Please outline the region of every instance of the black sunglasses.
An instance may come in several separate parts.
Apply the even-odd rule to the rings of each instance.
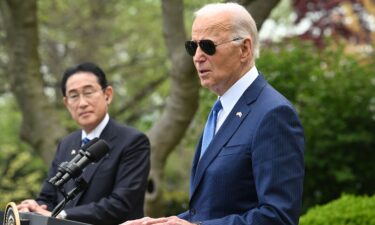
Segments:
[[[203,52],[209,55],[214,55],[216,51],[216,46],[217,46],[231,42],[243,39],[244,38],[238,37],[231,40],[218,44],[216,44],[211,40],[206,39],[198,41],[187,41],[185,42],[185,46],[186,50],[189,55],[194,56],[199,44],[199,46]]]

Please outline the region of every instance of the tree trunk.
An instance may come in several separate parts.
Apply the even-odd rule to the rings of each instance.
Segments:
[[[36,0],[1,0],[0,7],[1,15],[5,25],[6,41],[6,50],[8,58],[7,75],[11,88],[11,90],[14,95],[22,113],[23,120],[20,132],[21,138],[31,144],[37,153],[42,156],[44,161],[48,163],[52,160],[58,139],[67,132],[58,121],[56,114],[48,100],[48,97],[44,94],[42,78],[40,72],[40,60],[37,48],[39,43],[38,35],[37,8]]]
[[[170,71],[171,81],[171,89],[164,112],[160,119],[154,124],[148,134],[150,138],[152,150],[151,153],[151,170],[149,180],[149,188],[146,197],[146,215],[153,216],[161,216],[162,200],[162,189],[160,185],[163,178],[163,171],[168,156],[183,137],[198,107],[199,93],[199,83],[191,58],[185,52],[183,43],[186,41],[186,35],[184,27],[183,16],[184,9],[182,0],[162,0],[163,27],[164,37],[172,67]]]
[[[256,22],[258,30],[259,31],[265,21],[269,16],[273,9],[279,4],[280,0],[269,0],[265,1],[259,0],[244,0],[243,3],[244,7],[248,10]]]

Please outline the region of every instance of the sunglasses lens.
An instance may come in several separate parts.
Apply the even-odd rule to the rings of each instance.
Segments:
[[[204,52],[209,55],[214,55],[216,51],[216,48],[214,42],[210,40],[202,40],[199,42],[199,46],[202,50]]]
[[[185,47],[188,54],[192,56],[194,56],[196,52],[197,47],[197,43],[193,41],[186,41],[185,43]]]
[[[203,52],[209,55],[214,55],[216,51],[216,47],[213,41],[209,40],[200,40],[198,44],[194,41],[187,41],[185,42],[185,46],[186,50],[189,55],[194,56],[196,52],[199,43],[199,46]]]

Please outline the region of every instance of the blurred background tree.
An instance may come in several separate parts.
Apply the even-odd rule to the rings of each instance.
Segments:
[[[373,15],[375,15],[375,5],[374,1],[368,0],[349,0],[341,1],[337,0],[333,1],[316,0],[312,1],[302,0],[295,0],[293,3],[293,8],[296,14],[296,17],[294,23],[299,24],[305,23],[309,24],[309,28],[298,36],[306,40],[312,40],[317,45],[324,48],[324,37],[330,36],[334,39],[345,39],[351,44],[355,46],[367,45],[375,42],[375,35],[374,30],[375,23]]]
[[[62,98],[59,81],[65,68],[82,61],[94,61],[103,67],[115,89],[115,98],[110,111],[111,116],[122,122],[136,127],[148,134],[152,144],[152,167],[146,199],[146,214],[152,216],[176,214],[187,207],[190,165],[193,154],[211,104],[215,97],[206,90],[201,89],[190,58],[185,53],[183,42],[189,38],[193,12],[204,4],[215,1],[209,0],[140,0],[134,1],[72,0],[62,1],[30,0],[26,2],[19,0],[0,0],[0,88],[1,124],[2,136],[0,140],[0,205],[25,198],[33,198],[38,192],[58,140],[76,127],[62,104]],[[304,208],[327,202],[340,196],[342,192],[357,194],[373,194],[375,185],[374,177],[371,172],[371,162],[375,160],[374,145],[375,136],[374,59],[374,3],[368,0],[356,1],[280,1],[243,0],[238,2],[244,5],[253,15],[261,32],[263,42],[257,67],[276,88],[294,103],[299,112],[306,135],[306,171]]]

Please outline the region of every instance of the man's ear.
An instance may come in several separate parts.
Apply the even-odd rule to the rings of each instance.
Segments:
[[[105,90],[105,99],[107,103],[107,104],[111,103],[113,96],[113,88],[110,86],[108,86]]]
[[[63,102],[66,107],[68,107],[67,97],[63,97]]]
[[[240,61],[243,62],[248,62],[250,56],[251,59],[252,58],[254,57],[252,51],[253,46],[252,39],[249,37],[244,39],[241,45],[241,56]]]

